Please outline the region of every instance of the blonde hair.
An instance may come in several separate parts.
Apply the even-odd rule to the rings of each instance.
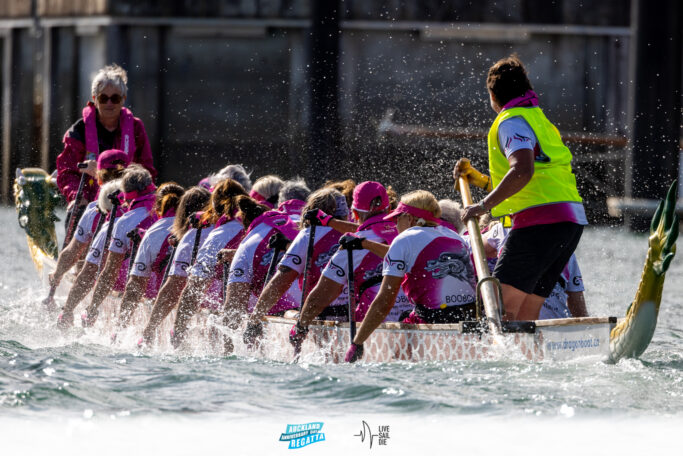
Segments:
[[[401,201],[403,204],[431,212],[433,216],[437,219],[441,217],[441,209],[435,196],[430,192],[423,190],[416,190],[402,196]],[[437,223],[419,218],[416,224],[418,226],[437,226]]]
[[[97,205],[101,212],[110,212],[112,208],[112,203],[110,199],[109,200],[109,195],[113,193],[118,190],[121,190],[121,179],[120,178],[108,182],[102,185],[99,192],[98,196]]]
[[[310,195],[305,206],[302,210],[301,214],[304,214],[308,211],[314,209],[318,209],[336,218],[340,218],[334,216],[338,206],[337,201],[341,200],[343,206],[344,197],[341,192],[331,187],[319,189],[312,193]],[[301,229],[310,225],[310,222],[302,218],[300,222]]]
[[[127,97],[127,81],[128,83],[127,72],[122,67],[116,64],[112,64],[106,66],[98,71],[94,76],[91,87],[91,96],[98,96],[106,87],[110,85],[118,89],[123,97]]]
[[[274,205],[277,205],[279,192],[284,183],[282,179],[275,175],[267,175],[256,180],[251,189],[259,194],[267,201]]]

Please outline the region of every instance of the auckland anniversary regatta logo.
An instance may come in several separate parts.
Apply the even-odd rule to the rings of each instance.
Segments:
[[[325,440],[325,434],[321,432],[324,422],[310,422],[312,423],[298,424],[288,424],[285,433],[282,433],[279,439],[281,441],[289,442],[288,449],[293,449],[302,448],[308,445]]]

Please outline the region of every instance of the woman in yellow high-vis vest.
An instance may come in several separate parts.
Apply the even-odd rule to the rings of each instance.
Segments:
[[[488,153],[490,177],[480,173],[464,158],[457,162],[453,173],[456,180],[465,175],[471,183],[491,192],[477,204],[464,208],[463,219],[482,215],[489,210],[494,217],[511,216],[512,227],[493,274],[501,282],[506,320],[537,320],[542,303],[549,295],[577,245],[587,222],[583,205],[576,187],[576,179],[571,168],[572,154],[563,143],[558,130],[546,117],[538,105],[538,98],[533,91],[523,64],[515,54],[497,62],[489,69],[487,83],[492,108],[497,114],[488,134]]]

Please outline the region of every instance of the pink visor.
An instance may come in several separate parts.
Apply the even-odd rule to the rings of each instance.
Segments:
[[[356,186],[353,193],[353,204],[352,208],[356,210],[366,212],[375,209],[381,210],[386,209],[389,205],[389,200],[386,189],[381,183],[372,181],[366,181]],[[371,208],[372,201],[378,197],[382,199],[379,207]]]
[[[124,200],[128,201],[132,201],[142,196],[148,195],[156,190],[156,187],[153,183],[149,185],[144,189],[139,191],[125,192],[120,193],[120,195]]]
[[[433,222],[437,224],[441,224],[440,219],[436,218],[431,212],[401,203],[399,203],[398,207],[393,211],[383,218],[385,221],[389,221],[395,218],[404,213],[406,213],[425,220],[426,221]]]
[[[254,190],[249,191],[249,196],[261,204],[265,205],[272,209],[274,208],[274,204],[273,204],[267,200],[264,196]]]

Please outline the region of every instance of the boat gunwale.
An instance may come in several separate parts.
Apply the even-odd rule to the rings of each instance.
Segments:
[[[385,322],[380,324],[377,330],[405,331],[428,331],[457,332],[464,333],[463,326],[463,322],[448,324],[410,324],[398,322]],[[539,320],[533,321],[537,328],[542,328],[546,329],[554,327],[577,326],[586,326],[608,324],[616,324],[616,318],[605,316],[603,317],[581,317],[557,319]],[[345,322],[314,320],[309,327],[341,328],[342,329],[349,327],[349,323]],[[272,316],[267,316],[263,319],[268,323],[285,324],[292,324],[296,322],[295,318]]]

